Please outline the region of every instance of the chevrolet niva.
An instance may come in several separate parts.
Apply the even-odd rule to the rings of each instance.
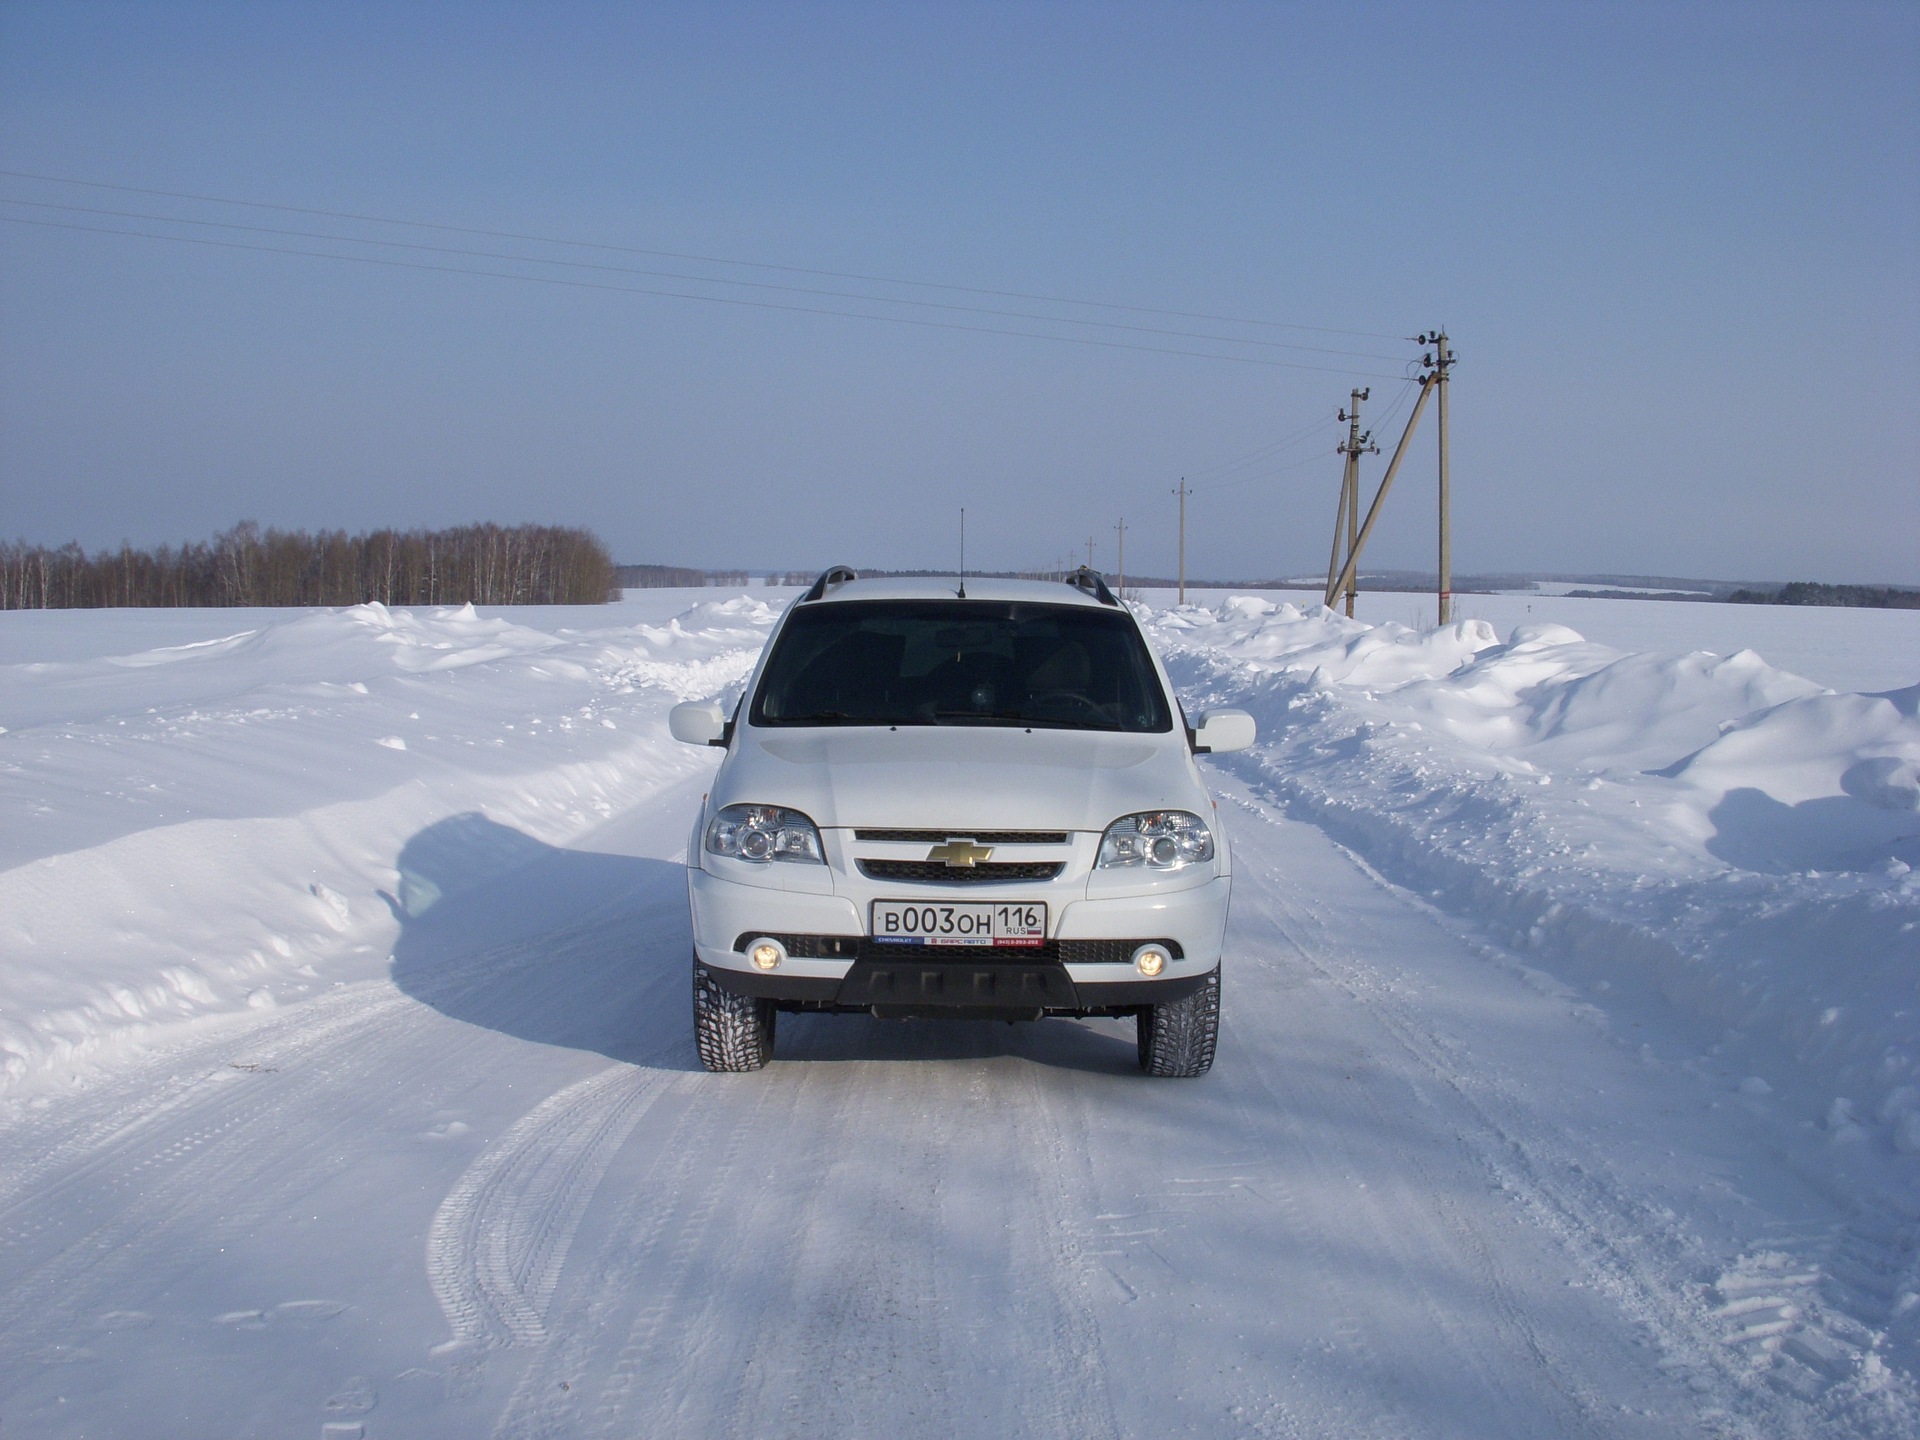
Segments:
[[[825,573],[783,614],[731,719],[712,701],[676,705],[669,720],[675,738],[727,750],[689,838],[687,869],[694,940],[693,1007],[698,1055],[710,1071],[756,1070],[771,1059],[779,1011],[1017,1020],[1056,1016],[1136,1016],[1139,1065],[1153,1076],[1200,1076],[1212,1065],[1218,1033],[1221,955],[1230,888],[1229,846],[1193,755],[1242,749],[1254,742],[1254,720],[1242,710],[1215,710],[1188,724],[1134,617],[1088,569],[1062,582],[868,578],[839,566]]]

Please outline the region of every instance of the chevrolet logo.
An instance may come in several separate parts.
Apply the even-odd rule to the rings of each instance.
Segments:
[[[978,862],[987,860],[993,852],[992,847],[975,845],[970,839],[951,840],[945,844],[933,847],[927,857],[928,862],[940,861],[953,868],[971,868]]]

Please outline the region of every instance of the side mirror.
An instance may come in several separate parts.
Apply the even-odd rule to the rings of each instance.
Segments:
[[[669,713],[669,726],[672,736],[681,742],[699,745],[715,745],[724,743],[727,723],[727,716],[719,704],[711,701],[683,702],[674,706]]]
[[[1254,718],[1243,709],[1231,708],[1208,712],[1200,716],[1194,732],[1195,753],[1226,753],[1247,749],[1255,742],[1256,726]]]

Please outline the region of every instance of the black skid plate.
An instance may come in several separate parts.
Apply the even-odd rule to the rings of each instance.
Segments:
[[[1077,993],[1063,966],[1056,964],[974,964],[968,963],[861,960],[852,967],[841,983],[836,1002],[845,1007],[904,1007],[944,1011],[1076,1009],[1080,1004]]]

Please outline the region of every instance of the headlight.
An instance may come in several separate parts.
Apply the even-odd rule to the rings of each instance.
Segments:
[[[810,819],[798,811],[770,806],[739,804],[725,807],[712,819],[705,834],[705,848],[708,852],[755,862],[785,861],[825,864],[818,830]]]
[[[1186,811],[1144,812],[1123,817],[1109,826],[1102,840],[1096,868],[1143,867],[1160,871],[1176,870],[1192,864],[1210,860],[1214,853],[1213,838],[1206,824],[1197,816]]]

